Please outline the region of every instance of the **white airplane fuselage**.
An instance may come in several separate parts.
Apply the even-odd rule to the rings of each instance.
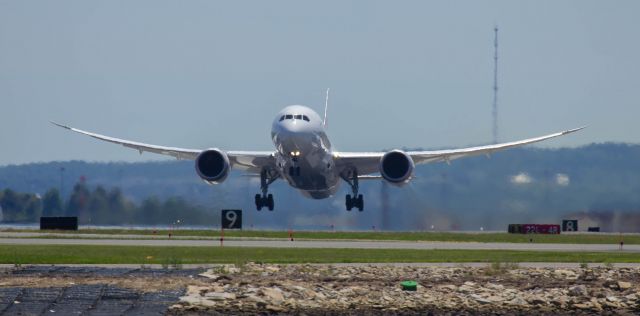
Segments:
[[[291,105],[280,111],[274,120],[272,126],[271,137],[276,149],[276,166],[281,176],[293,187],[301,191],[305,196],[316,199],[321,199],[329,197],[337,191],[340,181],[340,176],[336,170],[330,142],[326,134],[323,119],[314,111],[307,107],[299,105]]]

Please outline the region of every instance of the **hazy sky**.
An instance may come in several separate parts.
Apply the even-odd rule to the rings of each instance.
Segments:
[[[329,135],[338,150],[376,150],[403,146],[432,148],[455,147],[491,142],[493,26],[500,27],[499,138],[504,141],[530,137],[589,124],[584,132],[544,143],[540,146],[571,146],[608,141],[640,143],[640,1],[297,1],[0,1],[0,165],[55,160],[132,161],[162,158],[101,142],[51,126],[49,119],[108,135],[162,145],[192,148],[216,147],[232,150],[272,150],[269,130],[276,111],[289,104],[305,104],[322,112],[325,88],[330,87]]]

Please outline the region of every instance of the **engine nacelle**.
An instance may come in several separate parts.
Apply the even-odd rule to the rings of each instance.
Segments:
[[[410,156],[401,150],[393,150],[386,153],[381,158],[379,167],[381,176],[390,183],[400,185],[408,182],[413,174],[414,166],[414,162]]]
[[[215,184],[223,182],[227,177],[229,173],[230,167],[229,159],[226,153],[217,149],[208,149],[201,152],[197,157],[195,161],[195,166],[197,174],[206,182],[210,184]]]

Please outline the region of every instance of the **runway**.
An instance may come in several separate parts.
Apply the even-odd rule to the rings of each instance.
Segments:
[[[601,252],[620,251],[620,246],[616,244],[565,244],[543,243],[496,243],[462,242],[416,242],[394,241],[363,241],[309,240],[224,240],[224,246],[233,247],[297,248],[337,248],[360,249],[411,249],[422,250],[445,249],[472,250],[517,250],[540,251],[585,252]],[[99,239],[63,238],[0,238],[0,244],[35,245],[104,245],[127,246],[163,246],[186,247],[220,247],[220,241],[216,240],[153,239]],[[624,245],[624,252],[640,252],[640,245]]]

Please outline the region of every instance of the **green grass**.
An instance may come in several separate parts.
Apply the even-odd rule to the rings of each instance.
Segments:
[[[583,262],[596,263],[617,262],[621,263],[640,262],[640,254],[620,252],[578,252],[475,250],[416,250],[394,249],[326,249],[290,248],[200,247],[168,247],[114,246],[62,245],[1,245],[0,250],[0,263],[9,264],[161,264],[176,262],[183,264],[227,263],[261,262],[268,263],[315,263],[426,262]]]
[[[341,232],[319,231],[302,231],[293,233],[296,239],[339,239],[362,240],[386,240],[409,241],[440,241],[463,242],[494,242],[529,243],[531,238],[535,243],[562,243],[585,244],[616,244],[620,242],[621,236],[614,234],[571,234],[549,235],[530,235],[499,233],[467,233],[445,232]],[[153,230],[109,229],[81,229],[77,231],[50,231],[28,230],[13,230],[5,229],[4,232],[38,232],[84,234],[116,234],[139,235],[153,237]],[[288,238],[288,231],[248,231],[227,230],[224,237],[282,238]],[[220,230],[157,230],[155,236],[166,236],[170,233],[174,236],[210,237],[215,238],[220,237]],[[624,244],[640,244],[640,235],[624,235]]]

